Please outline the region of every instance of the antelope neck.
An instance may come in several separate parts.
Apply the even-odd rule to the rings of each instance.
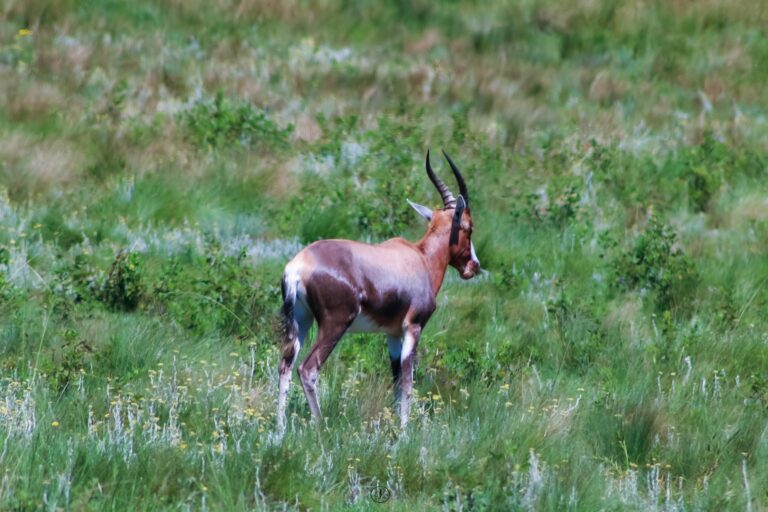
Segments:
[[[444,279],[445,274],[450,261],[450,252],[449,241],[450,229],[430,229],[418,243],[417,246],[425,257],[432,287],[435,297],[437,295]]]

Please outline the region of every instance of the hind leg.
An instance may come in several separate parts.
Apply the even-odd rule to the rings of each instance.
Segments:
[[[351,320],[347,321],[339,322],[328,321],[319,325],[317,339],[309,354],[300,366],[298,372],[301,380],[311,413],[314,418],[320,418],[320,409],[316,389],[316,383],[320,369],[331,353],[351,322]]]
[[[279,386],[277,420],[278,431],[282,433],[285,429],[285,412],[287,397],[293,366],[297,358],[304,340],[313,322],[313,318],[310,312],[301,302],[297,302],[294,307],[293,312],[293,317],[286,329],[285,337],[283,341],[281,358],[279,366]]]

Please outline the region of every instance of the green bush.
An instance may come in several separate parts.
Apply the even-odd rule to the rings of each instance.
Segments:
[[[535,225],[563,228],[578,217],[581,211],[580,204],[581,197],[577,186],[570,184],[563,184],[557,183],[553,186],[550,185],[546,199],[535,193],[527,194],[525,198],[526,206],[519,211],[513,211],[514,216],[523,218]],[[552,198],[548,194],[552,192]],[[562,188],[556,187],[561,184]]]
[[[732,156],[726,145],[716,139],[711,132],[707,132],[700,144],[686,148],[672,156],[665,164],[665,174],[672,176],[677,176],[685,183],[689,203],[693,210],[699,212],[707,211],[714,195],[725,182],[732,176],[737,173],[738,169],[734,169]]]
[[[48,379],[50,385],[58,391],[62,391],[75,382],[78,378],[93,361],[94,351],[87,341],[80,338],[79,333],[75,330],[70,328],[64,330],[60,335],[61,343],[52,349],[41,362],[41,369]]]
[[[226,99],[220,90],[213,100],[199,100],[179,116],[193,142],[200,148],[222,149],[239,146],[264,150],[278,150],[287,149],[292,127],[281,128],[267,116],[265,112],[254,107],[250,103]]]
[[[186,257],[174,257],[164,265],[153,286],[153,297],[157,312],[166,314],[185,328],[199,334],[216,332],[243,337],[257,337],[264,340],[273,338],[272,332],[276,309],[279,302],[279,275],[275,275],[270,279],[264,277],[264,269],[257,270],[246,262],[243,255],[236,257],[224,255],[217,247],[209,247],[207,256],[193,255]]]
[[[612,265],[615,279],[614,284],[620,288],[649,291],[655,293],[655,305],[663,311],[681,307],[687,299],[691,297],[693,289],[698,279],[698,275],[692,261],[680,248],[675,246],[677,236],[673,230],[654,216],[650,219],[647,227],[637,238],[630,249],[621,253],[613,260]]]
[[[112,311],[132,311],[136,309],[145,294],[141,276],[141,258],[139,254],[134,252],[120,252],[112,263],[102,287],[100,298]]]
[[[102,299],[106,301],[119,299],[114,295],[111,299],[107,299],[105,294],[107,286],[115,286],[116,282],[110,283],[101,281],[88,256],[81,254],[76,254],[72,261],[54,268],[53,277],[50,286],[50,302],[55,310],[65,316],[73,304],[86,303],[96,299]],[[111,289],[110,293],[116,291]],[[116,275],[112,277],[117,279]]]

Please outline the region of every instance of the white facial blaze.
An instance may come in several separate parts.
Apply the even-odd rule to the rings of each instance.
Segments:
[[[479,266],[480,266],[480,263],[476,255],[474,245],[471,241],[470,243],[471,253],[471,260]]]

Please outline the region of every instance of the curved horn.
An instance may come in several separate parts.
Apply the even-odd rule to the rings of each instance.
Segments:
[[[443,200],[445,208],[455,208],[456,200],[448,188],[441,179],[437,177],[432,169],[430,162],[430,154],[428,149],[426,157],[426,169],[428,176],[439,192]]]
[[[466,203],[463,196],[459,195],[452,220],[452,223],[449,241],[449,245],[454,245],[458,244],[459,231],[461,226],[461,218],[466,207]]]
[[[447,160],[454,174],[459,187],[459,192],[461,196],[463,196],[465,202],[468,207],[469,203],[468,194],[466,184],[459,170],[447,153],[443,149],[443,154]]]

